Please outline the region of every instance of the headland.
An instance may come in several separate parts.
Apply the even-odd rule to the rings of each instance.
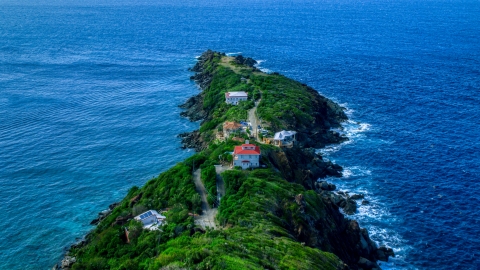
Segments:
[[[368,232],[355,221],[343,215],[355,213],[357,201],[363,197],[335,191],[335,186],[320,179],[330,176],[341,176],[342,167],[324,159],[316,150],[330,144],[340,143],[349,139],[331,130],[340,126],[347,119],[344,109],[312,88],[277,73],[267,74],[256,68],[254,59],[241,56],[231,57],[221,53],[208,50],[201,55],[192,70],[196,74],[191,77],[202,91],[189,99],[180,107],[186,110],[181,115],[193,121],[201,121],[200,129],[179,135],[185,148],[194,148],[197,153],[146,183],[143,187],[133,187],[122,201],[111,205],[92,222],[97,227],[80,242],[72,246],[58,268],[69,269],[380,269],[377,260],[387,261],[394,253],[390,248],[377,246],[369,237]]]

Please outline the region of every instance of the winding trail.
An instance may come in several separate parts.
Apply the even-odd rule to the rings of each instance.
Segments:
[[[257,107],[261,100],[261,99],[256,102],[254,107],[248,111],[248,115],[249,121],[252,127],[251,133],[255,136],[255,141],[259,141],[258,132],[258,123],[260,123],[260,122],[257,117],[256,114]]]
[[[202,201],[202,215],[195,218],[195,224],[205,229],[208,227],[215,229],[217,228],[215,221],[215,217],[218,211],[216,208],[212,209],[209,205],[207,198],[208,194],[201,180],[201,169],[197,169],[193,174],[193,177],[197,192],[199,193]]]

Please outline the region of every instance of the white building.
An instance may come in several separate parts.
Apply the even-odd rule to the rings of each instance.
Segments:
[[[243,91],[238,91],[240,92],[229,92],[225,93],[225,99],[227,104],[238,105],[239,101],[245,101],[248,99],[248,95],[247,93]]]
[[[274,145],[279,146],[291,146],[296,140],[296,131],[286,131],[285,130],[275,133],[274,138]]]
[[[166,217],[158,213],[157,211],[153,210],[149,210],[135,217],[134,219],[139,221],[142,222],[144,230],[145,229],[154,230],[158,229],[158,226],[162,225],[165,221]]]
[[[251,144],[250,145],[247,139],[246,144],[242,144],[241,146],[235,146],[233,156],[233,166],[241,166],[242,168],[243,169],[259,167],[260,165],[259,161],[261,153],[260,149],[258,146]]]

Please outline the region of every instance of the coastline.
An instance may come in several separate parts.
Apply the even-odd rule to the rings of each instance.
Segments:
[[[375,243],[371,241],[366,230],[359,227],[357,222],[344,217],[338,209],[342,209],[347,214],[356,212],[356,200],[363,199],[361,195],[351,195],[341,192],[335,192],[336,187],[332,184],[322,181],[317,183],[317,179],[332,176],[336,177],[341,176],[342,167],[324,159],[315,151],[329,144],[338,144],[349,139],[330,129],[340,127],[341,122],[348,120],[342,107],[328,99],[319,95],[317,91],[305,85],[299,87],[312,95],[314,104],[319,108],[315,110],[314,125],[308,126],[304,123],[299,123],[295,120],[270,124],[274,129],[287,128],[294,128],[299,130],[299,143],[291,148],[275,148],[260,144],[265,157],[262,162],[289,183],[301,186],[304,193],[297,194],[293,199],[298,214],[310,227],[297,224],[290,224],[286,225],[290,234],[297,243],[316,249],[331,252],[341,259],[344,264],[329,262],[337,269],[380,269],[376,261],[380,260],[387,261],[389,256],[394,256],[392,249],[385,247],[377,247]],[[202,91],[199,95],[190,98],[183,104],[179,106],[185,110],[181,115],[193,121],[201,121],[202,128],[215,120],[216,104],[205,106],[205,93],[211,85],[215,78],[215,59],[225,57],[222,53],[207,51],[198,58],[198,62],[192,70],[197,73],[191,77],[199,86]],[[114,212],[120,207],[131,207],[145,198],[144,192],[139,192],[140,188],[133,188],[124,200],[109,207],[109,211],[101,211],[97,220],[92,221],[92,224],[100,224],[102,229],[106,228],[114,220],[116,225],[119,220],[118,213]],[[179,135],[185,148],[194,148],[198,153],[207,150],[211,147],[212,128],[201,129]],[[73,256],[90,244],[95,234],[99,233],[98,227],[78,243],[72,245],[59,269],[68,269],[75,264],[76,260]],[[312,195],[323,208],[321,212],[327,216],[319,217],[309,212],[313,204],[305,200]],[[263,72],[255,68],[251,58],[244,58],[239,65],[240,69],[250,69],[254,74]],[[120,223],[127,222],[134,216],[128,215]],[[192,163],[194,168],[197,160],[189,159]],[[153,180],[148,182],[145,186],[153,185]],[[282,76],[276,72],[273,76]],[[113,219],[112,214],[117,216]]]

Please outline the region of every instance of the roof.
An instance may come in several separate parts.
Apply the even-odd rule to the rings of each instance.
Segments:
[[[148,211],[144,213],[140,215],[139,214],[139,218],[142,220],[147,218],[153,215],[154,214],[150,211]]]
[[[225,97],[227,98],[232,97],[248,97],[248,94],[246,92],[242,91],[237,91],[239,92],[229,92],[225,93]]]
[[[225,129],[238,129],[242,127],[242,125],[238,123],[234,122],[232,122],[226,121],[228,122],[224,122],[223,127]]]
[[[298,132],[294,131],[283,131],[285,130],[275,133],[274,138],[274,140],[282,140],[286,137],[289,137],[294,135]]]
[[[158,213],[157,211],[153,210],[149,210],[135,217],[135,219],[139,220],[143,220],[148,218],[155,214],[156,218],[166,218]]]
[[[251,144],[244,144],[240,146],[235,146],[234,151],[234,155],[239,155],[237,154],[246,155],[260,155],[261,153],[260,149],[258,146]],[[254,149],[244,149],[244,147],[254,147]]]

